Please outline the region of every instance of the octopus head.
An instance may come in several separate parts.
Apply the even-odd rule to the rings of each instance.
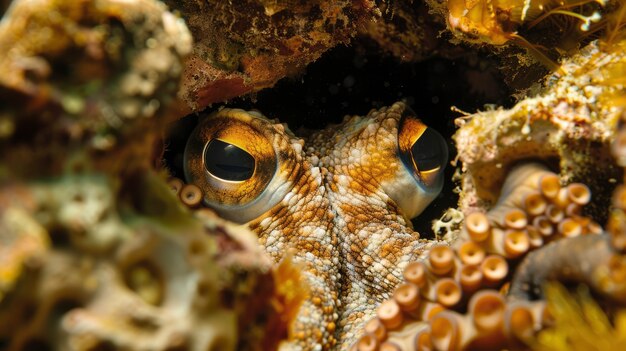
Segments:
[[[294,136],[286,125],[268,119],[256,111],[245,111],[237,109],[222,109],[204,118],[194,130],[187,143],[184,159],[186,179],[202,190],[204,203],[229,220],[245,223],[257,218],[274,207],[297,188],[311,192],[327,183],[335,183],[331,190],[347,182],[354,185],[367,184],[366,188],[345,185],[348,192],[369,194],[373,189],[380,189],[393,200],[406,218],[415,218],[439,194],[443,186],[444,171],[448,156],[446,141],[438,132],[427,126],[403,103],[396,103],[391,107],[371,112],[365,117],[347,118],[342,125],[330,127],[311,136],[307,142],[306,151],[304,140]]]

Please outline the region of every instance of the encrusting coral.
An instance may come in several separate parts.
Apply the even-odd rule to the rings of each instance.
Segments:
[[[54,182],[29,182],[17,194],[13,185],[2,186],[3,196],[11,196],[11,202],[2,206],[3,274],[0,322],[0,339],[8,350],[61,347],[76,350],[86,350],[107,345],[134,350],[180,348],[191,349],[232,348],[237,344],[234,312],[220,306],[213,259],[214,245],[200,225],[188,219],[169,226],[139,214],[133,216],[136,223],[131,224],[122,217],[130,215],[116,206],[113,196],[117,190],[106,176],[84,174],[64,177]],[[20,249],[30,242],[31,250]],[[166,188],[161,193],[167,195]]]
[[[546,74],[546,70],[541,70],[541,66],[564,75],[569,73],[563,70],[558,60],[569,57],[591,41],[600,37],[610,35],[611,29],[610,23],[623,12],[623,0],[567,0],[563,1],[543,0],[526,1],[510,0],[480,1],[449,0],[443,2],[429,1],[431,10],[446,17],[447,27],[458,41],[495,52],[503,63],[501,69],[507,82],[521,89],[528,89]]]
[[[561,68],[569,74],[563,75],[557,73],[546,78],[547,84],[543,91],[535,96],[524,99],[508,110],[497,109],[459,118],[458,123],[461,127],[454,137],[464,172],[461,179],[463,190],[460,201],[461,208],[465,211],[475,208],[485,208],[496,200],[505,176],[512,166],[524,159],[541,159],[560,172],[565,182],[582,181],[591,189],[595,200],[589,209],[598,222],[603,222],[607,213],[606,205],[609,201],[612,189],[621,175],[621,169],[615,165],[610,152],[614,128],[621,114],[621,109],[610,97],[620,94],[619,86],[602,83],[610,77],[605,73],[606,67],[597,64],[596,60],[617,61],[625,60],[620,52],[602,52],[602,42],[594,42],[570,59],[564,61]]]
[[[267,255],[257,247],[254,234],[210,216],[194,215],[179,204],[169,190],[164,177],[153,170],[153,148],[164,125],[173,118],[170,114],[185,56],[191,49],[191,37],[183,22],[158,1],[146,0],[124,1],[109,0],[75,1],[15,1],[0,24],[0,243],[0,347],[5,350],[41,350],[52,349],[79,350],[110,349],[147,350],[199,350],[258,349],[257,343],[271,345],[278,342],[263,334],[270,318],[277,319],[271,326],[278,331],[286,324],[275,316],[271,301],[283,299],[274,287],[274,278],[290,282],[300,271],[288,265],[273,273]]]
[[[166,1],[171,8],[179,10],[187,22],[196,41],[192,55],[188,58],[180,94],[190,108],[199,110],[208,105],[272,86],[281,78],[301,73],[306,66],[318,58],[327,50],[341,43],[346,43],[355,35],[358,28],[376,16],[377,8],[372,0],[335,0],[298,1],[280,0],[274,1],[252,0],[224,2],[220,0],[200,1]]]
[[[463,39],[473,42],[497,45],[502,45],[515,40],[525,40],[518,35],[519,30],[529,29],[544,21],[548,22],[556,16],[560,21],[555,20],[550,24],[557,28],[562,29],[554,35],[566,36],[570,35],[574,36],[583,32],[587,32],[597,28],[602,17],[600,10],[605,6],[611,8],[613,4],[608,1],[585,0],[581,1],[563,1],[543,0],[526,2],[515,0],[502,0],[494,1],[487,5],[481,1],[467,2],[456,0],[450,0],[446,2],[447,8],[447,23],[452,32]]]
[[[553,283],[548,283],[543,292],[547,299],[547,305],[553,322],[528,343],[536,350],[615,350],[624,348],[626,338],[624,296],[624,288],[626,284],[626,261],[624,256],[626,227],[624,188],[622,184],[613,192],[612,203],[607,227],[608,235],[577,239],[562,243],[564,251],[549,249],[561,257],[546,262],[562,262],[564,267],[549,267],[552,274],[545,274],[543,269],[526,269],[517,286],[525,299],[528,291],[523,284],[527,282],[534,283],[531,287],[548,276]],[[626,167],[624,142],[626,134],[622,116],[619,128],[612,146],[612,153],[619,167]],[[556,277],[559,281],[569,283],[585,283],[578,287],[578,294],[572,295],[553,281]],[[539,259],[530,257],[529,262],[526,266],[536,265]],[[589,286],[596,295],[600,294],[602,300],[594,299],[590,293]],[[562,257],[563,252],[569,252],[568,257]]]
[[[0,51],[8,54],[0,56],[0,103],[1,123],[0,152],[3,162],[0,166],[0,173],[27,174],[33,172],[40,177],[43,168],[58,172],[66,165],[61,162],[54,162],[60,154],[67,154],[68,147],[80,151],[86,161],[107,170],[136,164],[143,166],[150,161],[151,147],[144,147],[154,141],[155,134],[139,132],[141,128],[127,128],[128,125],[149,125],[157,119],[163,123],[170,117],[166,112],[175,99],[178,78],[183,70],[182,58],[191,51],[191,37],[183,22],[170,13],[161,2],[141,1],[122,2],[105,0],[68,2],[67,1],[15,1],[0,25]],[[118,154],[118,159],[97,156],[105,152]],[[133,146],[118,149],[120,143]],[[142,152],[145,157],[135,157]]]

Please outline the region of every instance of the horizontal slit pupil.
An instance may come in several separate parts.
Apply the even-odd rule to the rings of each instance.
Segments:
[[[416,165],[420,171],[427,171],[435,169],[445,163],[447,158],[447,148],[441,143],[444,143],[443,139],[431,128],[427,128],[419,138],[414,143],[411,149],[411,153]]]
[[[427,157],[429,158],[417,156],[416,160],[421,171],[427,171],[436,168],[438,165],[438,158],[432,157]]]
[[[232,144],[217,139],[213,139],[207,144],[205,152],[205,166],[208,172],[221,179],[231,181],[243,181],[251,178],[254,173],[255,165],[255,159],[246,151]]]
[[[249,172],[253,170],[254,169],[247,166],[240,166],[227,164],[217,163],[215,165],[220,168],[226,171],[231,172]]]
[[[224,170],[232,172],[246,172],[251,170],[251,168],[246,166],[241,166],[231,165],[223,163],[216,163],[215,165],[223,169]]]
[[[401,142],[402,133],[409,133],[409,138],[413,139],[409,149],[399,143],[400,149],[399,156],[407,170],[412,176],[420,187],[427,191],[435,190],[439,191],[443,185],[443,177],[445,168],[448,158],[448,148],[445,139],[435,130],[429,127],[417,130],[420,134],[416,135],[414,130],[405,130],[403,126],[398,135],[398,141]]]

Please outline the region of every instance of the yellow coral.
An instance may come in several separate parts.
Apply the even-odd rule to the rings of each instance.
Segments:
[[[533,346],[533,350],[549,351],[572,350],[570,351],[617,350],[626,350],[626,309],[619,310],[615,315],[612,322],[591,296],[587,287],[581,286],[574,295],[570,293],[562,286],[554,283],[546,287],[548,307],[554,320],[554,326],[540,332],[537,337]]]

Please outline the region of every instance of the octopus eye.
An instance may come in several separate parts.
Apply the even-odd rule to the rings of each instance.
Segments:
[[[425,183],[432,186],[438,180],[438,175],[447,162],[448,151],[447,146],[443,137],[438,132],[431,128],[426,128],[422,134],[414,141],[410,151],[414,167],[419,173]]]
[[[277,204],[290,190],[289,183],[283,175],[288,172],[279,172],[280,167],[286,167],[284,161],[287,157],[277,151],[281,145],[290,145],[290,136],[284,133],[284,129],[276,128],[274,124],[259,113],[225,108],[203,117],[190,135],[186,146],[183,160],[185,177],[188,183],[196,185],[201,190],[203,204],[212,208],[224,218],[240,223],[246,223],[264,214]]]
[[[207,171],[212,175],[220,179],[227,181],[241,182],[251,178],[255,170],[255,161],[254,157],[244,150],[230,143],[217,139],[212,139],[206,146],[204,152],[204,165]]]

